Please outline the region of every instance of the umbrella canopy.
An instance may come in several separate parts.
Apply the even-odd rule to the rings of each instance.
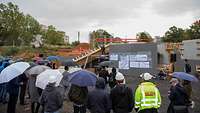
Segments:
[[[50,63],[50,61],[48,60],[40,60],[36,61],[37,64],[42,65],[46,65]]]
[[[65,66],[78,66],[78,64],[77,64],[72,60],[66,60],[62,62],[62,65]]]
[[[82,87],[87,86],[94,86],[96,84],[97,76],[93,73],[86,70],[80,70],[75,72],[74,72],[69,75],[69,82],[72,84],[77,85]]]
[[[112,61],[104,61],[100,63],[99,66],[105,66],[114,67],[114,65]]]
[[[46,70],[38,75],[36,79],[36,87],[38,87],[44,89],[45,89],[46,85],[48,84],[52,77],[55,78],[56,86],[58,86],[63,76],[62,73],[61,74],[59,70],[46,69]]]
[[[173,75],[171,76],[181,79],[191,81],[196,81],[197,83],[198,79],[196,77],[190,74],[183,72],[175,72],[171,74]]]
[[[24,74],[24,71],[30,67],[29,63],[25,62],[18,62],[13,64],[12,64],[5,68],[5,70],[4,68],[0,74],[0,83],[3,83],[8,82],[18,76],[22,74],[23,72]]]
[[[26,75],[37,75],[41,73],[47,69],[50,69],[50,67],[43,65],[39,65],[35,66],[31,68],[29,70],[28,69],[26,73],[28,74]]]
[[[47,60],[52,61],[57,61],[61,60],[61,57],[57,56],[49,56],[48,55]]]

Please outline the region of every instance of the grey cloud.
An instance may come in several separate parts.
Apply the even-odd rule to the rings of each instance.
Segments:
[[[154,11],[160,15],[167,16],[176,16],[188,14],[192,14],[193,17],[198,19],[199,17],[200,19],[200,0],[157,0],[153,2],[153,6],[152,6]]]
[[[114,22],[114,21],[126,18],[130,18],[139,16],[140,8],[142,7],[143,3],[146,0],[125,0],[127,1],[121,0],[9,0],[19,5],[20,9],[21,9],[27,13],[29,13],[35,17],[41,20],[44,20],[49,21],[45,23],[55,24],[64,28],[64,27],[68,29],[78,28],[82,28],[85,26],[90,25],[93,23],[97,23],[94,25],[100,25]]]

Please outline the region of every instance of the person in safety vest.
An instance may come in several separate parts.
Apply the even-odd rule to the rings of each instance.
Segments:
[[[160,93],[158,89],[154,83],[150,82],[150,81],[153,77],[152,75],[148,73],[145,73],[139,76],[144,80],[137,88],[135,94],[135,110],[139,113],[158,113],[158,108],[160,107],[161,103],[161,98]]]

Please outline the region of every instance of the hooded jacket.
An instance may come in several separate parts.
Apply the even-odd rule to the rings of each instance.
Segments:
[[[189,98],[184,88],[178,84],[174,87],[171,87],[169,96],[167,97],[170,99],[170,103],[167,110],[167,113],[189,113],[187,107],[186,108],[181,110],[182,111],[177,111],[173,108],[176,106],[187,106],[187,105],[189,102]]]
[[[112,108],[114,112],[115,113],[128,113],[132,111],[133,107],[133,93],[131,89],[124,84],[118,84],[111,90],[111,94],[110,94],[112,102]]]
[[[63,102],[62,97],[60,93],[53,84],[48,84],[45,89],[42,93],[40,101],[40,104],[44,106],[44,111],[47,112],[54,112],[58,110],[62,107]]]
[[[171,91],[169,97],[170,101],[174,104],[172,105],[186,105],[189,101],[189,97],[186,92],[186,91],[183,87],[178,84],[176,86],[171,88]]]
[[[102,78],[100,76],[96,82],[96,87],[93,91],[89,92],[88,97],[87,106],[91,113],[110,113],[111,107],[111,101],[109,95],[105,90],[105,80]]]

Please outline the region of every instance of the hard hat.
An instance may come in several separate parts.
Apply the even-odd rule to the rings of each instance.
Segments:
[[[115,79],[119,81],[120,80],[124,80],[124,77],[122,73],[118,72],[117,73]]]
[[[139,76],[145,80],[149,80],[153,78],[154,76],[149,73],[144,73]]]
[[[56,76],[51,76],[53,75],[49,76],[48,84],[49,83],[55,83],[56,81]]]

